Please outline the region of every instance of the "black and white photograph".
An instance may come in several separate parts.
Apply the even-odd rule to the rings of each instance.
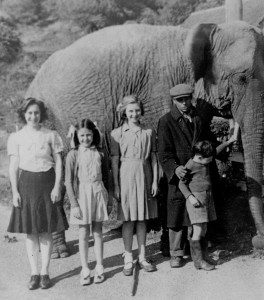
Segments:
[[[148,299],[169,300],[264,300],[264,45],[264,0],[0,0],[0,299],[13,300],[78,300],[86,299],[105,300]]]

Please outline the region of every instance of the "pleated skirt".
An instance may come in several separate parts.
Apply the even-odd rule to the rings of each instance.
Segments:
[[[55,170],[52,168],[45,172],[31,172],[22,170],[18,182],[18,189],[21,199],[21,207],[15,207],[13,206],[11,214],[10,221],[7,231],[14,233],[21,233],[32,234],[45,233],[60,232],[68,228],[68,223],[62,205],[59,203],[52,203],[50,195],[55,183]]]

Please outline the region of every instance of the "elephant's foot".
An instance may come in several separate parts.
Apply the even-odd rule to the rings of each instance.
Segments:
[[[55,249],[54,248],[51,254],[51,259],[56,259],[60,258],[60,256],[57,250]]]
[[[65,258],[69,256],[69,252],[67,248],[65,237],[65,233],[64,231],[62,232],[56,232],[52,233],[53,239],[53,247],[51,255],[51,258],[54,259],[61,258]]]
[[[69,256],[69,253],[65,242],[64,244],[62,244],[58,246],[57,245],[57,250],[59,254],[60,258],[65,258]]]
[[[258,250],[263,250],[264,252],[264,236],[260,235],[257,235],[253,237],[252,240],[252,244],[254,248]]]

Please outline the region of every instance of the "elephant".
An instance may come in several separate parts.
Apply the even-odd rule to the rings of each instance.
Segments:
[[[199,24],[190,30],[177,26],[157,26],[138,24],[131,24],[108,27],[83,37],[67,47],[52,54],[42,66],[27,90],[26,97],[34,97],[44,101],[49,109],[51,121],[66,142],[67,129],[78,120],[87,117],[95,121],[106,137],[106,149],[109,141],[109,133],[117,124],[116,106],[124,95],[135,94],[143,102],[145,111],[144,122],[156,126],[158,118],[166,113],[170,106],[169,88],[179,83],[188,83],[196,87],[209,103],[220,110],[226,108],[240,125],[243,145],[250,208],[256,227],[257,235],[252,242],[264,247],[264,230],[263,207],[261,197],[262,185],[264,121],[263,108],[264,76],[264,40],[260,30],[241,20],[227,24]]]

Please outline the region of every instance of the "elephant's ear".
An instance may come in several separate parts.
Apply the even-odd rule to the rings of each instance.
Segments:
[[[217,24],[211,24],[200,24],[190,30],[186,38],[184,52],[186,56],[191,62],[194,72],[194,78],[197,82],[200,78],[204,77],[208,69],[211,65],[212,58],[211,53],[212,40],[211,35],[215,32],[217,28]]]

